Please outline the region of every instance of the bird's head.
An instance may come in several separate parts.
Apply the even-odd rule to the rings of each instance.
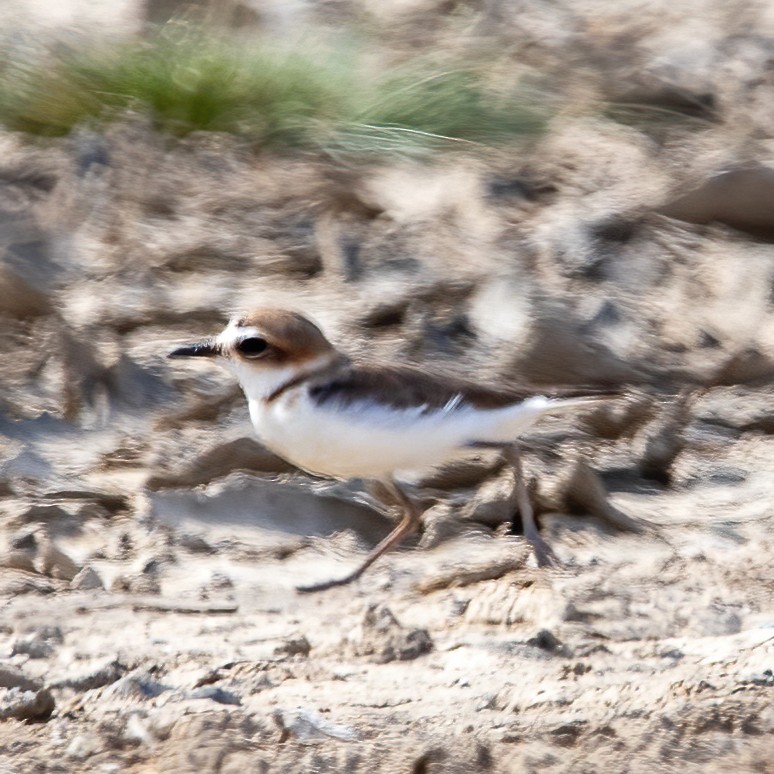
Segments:
[[[215,360],[229,369],[237,376],[248,398],[265,398],[284,383],[304,373],[318,370],[337,361],[341,356],[316,325],[303,315],[289,310],[261,308],[243,316],[233,318],[218,336],[179,347],[169,354],[169,358],[206,358]]]

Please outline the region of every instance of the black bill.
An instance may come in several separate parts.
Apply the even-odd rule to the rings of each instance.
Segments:
[[[206,340],[201,342],[185,345],[176,349],[168,354],[168,358],[204,357],[214,357],[220,353],[219,346],[212,340]]]

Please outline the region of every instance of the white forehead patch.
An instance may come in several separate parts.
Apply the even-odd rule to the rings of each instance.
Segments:
[[[219,335],[215,341],[226,350],[232,347],[239,341],[246,338],[255,337],[263,338],[263,333],[253,326],[239,326],[236,320],[231,320],[223,331]]]

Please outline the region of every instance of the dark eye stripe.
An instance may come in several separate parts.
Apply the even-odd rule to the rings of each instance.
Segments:
[[[241,340],[236,346],[237,351],[246,357],[257,357],[264,353],[268,349],[268,344],[265,339],[258,337],[250,337]]]

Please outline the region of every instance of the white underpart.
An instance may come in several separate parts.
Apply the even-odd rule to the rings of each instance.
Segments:
[[[290,387],[274,400],[267,402],[266,398],[298,376],[318,372],[336,360],[336,353],[332,352],[307,361],[282,366],[257,360],[245,361],[237,357],[225,358],[225,364],[237,377],[247,397],[252,424],[259,438],[268,448],[299,467],[315,473],[341,478],[377,478],[420,471],[454,458],[464,447],[477,442],[512,443],[544,414],[563,411],[587,403],[587,399],[550,399],[540,395],[501,409],[480,409],[464,404],[464,395],[455,395],[444,407],[431,411],[425,406],[408,409],[396,409],[375,401],[365,400],[351,403],[331,401],[319,406],[310,396],[305,383]],[[232,321],[217,339],[227,352],[241,338],[262,336],[262,331],[253,327],[239,327]]]
[[[250,416],[258,436],[267,447],[302,468],[315,473],[342,478],[378,478],[423,470],[455,457],[463,447],[475,442],[512,442],[544,414],[578,405],[579,401],[533,397],[519,404],[500,409],[486,410],[460,405],[461,397],[453,399],[443,408],[429,413],[424,407],[400,411],[374,402],[317,405],[309,396],[304,385],[286,391],[279,399],[269,404],[248,394]]]

